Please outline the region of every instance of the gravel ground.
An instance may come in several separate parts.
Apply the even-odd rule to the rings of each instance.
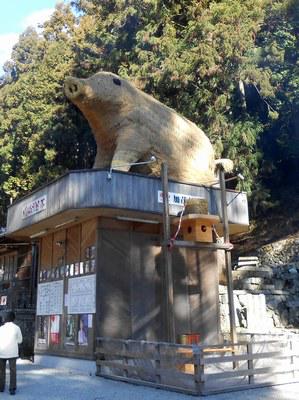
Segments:
[[[18,365],[18,388],[16,394],[17,399],[22,400],[31,400],[35,399],[52,400],[158,400],[191,400],[197,397],[161,390],[119,382],[94,376],[81,375],[77,373],[71,373],[66,370],[59,370],[51,368],[45,368],[22,360]],[[240,392],[228,393],[203,397],[209,400],[246,400],[298,400],[299,396],[299,383],[278,386],[260,389],[253,389]],[[12,398],[8,392],[8,387],[5,392],[0,394],[0,400]]]

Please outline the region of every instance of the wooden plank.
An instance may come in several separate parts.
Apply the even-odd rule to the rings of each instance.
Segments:
[[[101,374],[97,375],[108,379],[109,379],[131,383],[137,385],[139,385],[151,387],[182,393],[194,395],[196,395],[199,393],[195,390],[193,390],[176,386],[164,384],[160,384],[152,382],[140,380],[132,378],[128,378],[119,376],[115,376],[101,373]]]
[[[81,261],[85,260],[86,256],[85,258],[86,253],[85,252],[86,248],[91,247],[89,246],[94,246],[96,242],[96,234],[97,222],[97,218],[96,218],[89,220],[82,223],[81,240]]]
[[[242,390],[246,390],[251,389],[275,386],[278,384],[285,384],[298,382],[298,380],[289,380],[282,382],[277,383],[277,380],[270,380],[265,382],[256,384],[243,384],[239,382],[235,385],[229,386],[225,386],[225,388],[219,388],[215,389],[211,388],[206,388],[203,390],[202,395],[221,394],[219,393],[230,392],[234,392]]]
[[[160,356],[161,358],[160,351],[160,346],[158,343],[155,347],[156,354],[155,355],[155,367],[156,371],[159,371],[161,370],[161,365]],[[159,384],[161,384],[161,374],[158,372],[156,372],[155,376],[156,378],[156,382]]]
[[[131,232],[107,230],[102,229],[100,233],[100,239],[99,254],[101,254],[100,260],[97,271],[99,276],[97,290],[100,295],[98,301],[97,317],[98,333],[103,337],[111,337],[116,336],[120,338],[127,337],[132,337],[131,304],[131,250],[134,245]]]
[[[292,368],[293,366],[293,378],[295,378],[294,362],[294,356],[291,356],[290,359],[290,364]],[[290,340],[289,345],[290,352],[293,353],[293,342],[294,341]]]
[[[234,351],[233,347],[226,347],[224,348],[204,348],[203,351],[206,355],[208,353],[225,352],[232,352]]]
[[[220,336],[220,322],[219,299],[219,272],[217,262],[217,252],[207,249],[203,249],[197,254],[199,267],[199,277],[200,297],[201,305],[198,311],[200,316],[201,323],[200,338],[203,343],[217,343]],[[204,347],[203,351],[205,351]]]
[[[233,249],[231,244],[217,243],[208,243],[198,242],[179,240],[174,240],[176,241],[172,241],[172,245],[178,247],[194,248],[198,249],[202,249],[221,250],[229,250]]]
[[[229,349],[233,346],[235,347],[242,346],[246,347],[249,342],[245,340],[234,343],[230,342],[224,345],[223,344],[207,345],[189,345],[173,343],[165,342],[153,341],[137,340],[116,338],[98,337],[97,340],[98,342],[107,343],[123,343],[127,341],[131,343],[139,344],[144,343],[155,346],[157,344],[158,344],[166,348],[181,349],[190,349],[190,350],[199,348],[205,350],[203,349],[208,349],[210,352],[210,349]],[[287,345],[289,341],[288,339],[283,340],[281,337],[284,334],[270,334],[271,337],[277,335],[279,339],[253,341],[254,345],[259,345],[276,344],[280,345],[285,344]],[[266,336],[269,334],[253,334],[259,336]],[[245,335],[254,335],[249,333]]]
[[[164,363],[168,362],[173,364],[177,361],[179,363],[189,363],[193,361],[193,355],[187,356],[184,354],[171,355],[151,354],[143,353],[128,351],[126,352],[122,350],[112,350],[108,352],[106,351],[97,350],[95,354],[98,356],[102,355],[112,357],[126,358],[133,359],[141,360],[158,361],[163,361]]]
[[[132,344],[143,344],[143,343],[154,346],[158,344],[166,348],[189,348],[193,349],[194,345],[188,345],[159,341],[141,340],[131,339],[127,339],[108,337],[97,337],[97,341],[99,342],[106,343],[111,343],[109,342],[119,343],[128,342]],[[213,346],[210,347],[212,347],[219,346],[217,345]],[[248,342],[243,342],[246,343]]]
[[[248,370],[253,370],[254,368],[253,360],[252,358],[253,352],[252,343],[248,343],[247,348],[248,363],[247,361]],[[250,375],[249,373],[248,378],[249,385],[254,383],[254,375]]]
[[[133,231],[131,235],[130,268],[130,284],[131,289],[130,300],[130,313],[132,334],[131,336],[135,338],[143,338],[145,337],[153,339],[161,336],[167,330],[162,328],[167,324],[165,318],[163,318],[164,310],[162,306],[163,302],[163,293],[161,287],[162,282],[159,277],[159,273],[160,267],[158,266],[161,259],[161,248],[156,247],[155,243],[159,236],[151,234],[138,232]],[[156,345],[148,344],[145,342],[140,342],[140,348],[144,347],[144,351],[148,351],[148,345],[153,352]],[[140,301],[140,299],[146,299],[146,301]]]
[[[205,383],[203,378],[204,376],[204,366],[202,362],[203,358],[203,350],[201,349],[197,349],[194,355],[194,379],[196,391],[200,394],[203,392]]]
[[[116,368],[123,371],[136,372],[147,374],[151,375],[156,376],[157,374],[161,376],[161,375],[165,376],[169,375],[173,378],[180,378],[186,376],[187,374],[179,370],[174,367],[170,369],[160,368],[160,369],[153,367],[151,368],[143,366],[127,364],[123,364],[121,361],[101,360],[97,360],[96,363],[97,366],[113,368]]]
[[[146,368],[135,365],[124,365],[121,360],[114,361],[110,360],[96,360],[96,365],[99,366],[103,367],[116,368],[123,371],[128,370],[126,371],[137,372],[148,372],[148,370]]]
[[[127,355],[124,358],[123,356],[123,360],[122,360],[124,365],[123,366],[124,373],[126,377],[128,377],[130,369],[129,363],[128,365],[129,359]],[[126,342],[122,345],[124,346],[124,351],[125,353],[128,352],[128,342]]]
[[[66,229],[55,232],[53,235],[53,260],[52,262],[54,267],[63,265],[65,264],[66,246]]]
[[[246,347],[249,341],[240,341],[233,344],[229,343],[224,345],[223,344],[209,345],[188,345],[172,343],[165,342],[149,341],[140,340],[124,339],[119,339],[103,337],[101,338],[97,337],[97,343],[101,342],[103,345],[101,346],[97,345],[97,349],[101,352],[105,351],[104,343],[109,344],[114,343],[119,344],[127,342],[134,344],[140,344],[145,343],[149,345],[155,346],[158,344],[165,348],[170,348],[175,349],[179,352],[193,352],[197,349],[203,349],[204,352],[217,352],[217,350],[224,352],[225,351],[231,351],[232,347]],[[287,345],[289,341],[287,340],[280,340],[275,339],[264,341],[266,340],[255,341],[253,345],[258,345],[277,344],[280,346],[283,344]],[[265,336],[265,334],[261,334],[261,336]]]
[[[176,358],[180,359],[182,358],[186,358],[190,359],[197,350],[202,348],[198,347],[193,348],[195,349],[189,348],[179,347],[173,350],[174,354],[164,353],[160,354],[161,352],[160,350],[157,354],[154,350],[156,345],[161,346],[157,343],[152,345],[148,350],[144,345],[141,350],[127,350],[125,351],[119,347],[120,348],[112,349],[109,346],[109,351],[106,346],[101,346],[97,345],[96,350],[96,354],[98,353],[102,354],[103,353],[111,355],[124,356],[142,358],[149,358],[154,359],[158,357],[164,358],[172,358],[170,359]],[[133,345],[137,345],[140,343],[131,343],[129,340],[128,343]],[[126,341],[121,341],[120,346],[126,343]]]
[[[202,377],[205,382],[216,379],[222,379],[241,376],[242,377],[253,375],[270,374],[283,374],[290,373],[294,371],[298,371],[299,369],[292,370],[294,369],[292,368],[293,369],[276,370],[272,367],[265,367],[261,368],[257,368],[240,370],[236,370],[217,373],[206,374]]]
[[[41,246],[40,263],[40,267],[44,269],[47,268],[51,268],[52,264],[52,254],[53,248],[52,250],[53,242],[53,234],[52,236],[51,234],[46,236],[41,239]]]
[[[75,263],[80,261],[80,248],[81,230],[81,226],[82,225],[78,224],[76,225],[71,227],[67,229],[67,238],[66,236],[67,244],[67,252],[66,256],[67,260],[67,264]]]
[[[205,365],[209,364],[222,363],[238,361],[247,360],[268,359],[284,359],[293,356],[299,357],[299,354],[295,353],[285,353],[282,351],[274,351],[272,352],[258,353],[237,355],[229,356],[224,356],[214,357],[204,358],[203,362]]]
[[[173,271],[172,256],[168,244],[171,238],[170,233],[170,227],[169,204],[168,189],[169,185],[168,180],[168,166],[166,162],[162,162],[161,171],[161,176],[163,195],[163,243],[162,250],[164,265],[164,274],[166,297],[166,313],[165,317],[167,325],[167,338],[169,342],[175,342],[175,326],[174,303],[174,292]]]

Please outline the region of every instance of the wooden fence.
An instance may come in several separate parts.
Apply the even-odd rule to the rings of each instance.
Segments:
[[[298,380],[299,362],[299,338],[294,335],[289,337],[285,336],[275,339],[237,342],[234,346],[228,344],[211,346],[170,344],[171,343],[99,338],[97,340],[96,360],[97,366],[97,375],[104,377],[170,390],[196,395],[204,395],[259,387],[292,382]]]

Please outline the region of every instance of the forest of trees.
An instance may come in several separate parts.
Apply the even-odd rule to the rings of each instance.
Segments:
[[[233,159],[238,170],[246,179],[237,187],[248,192],[253,215],[257,215],[282,204],[288,198],[293,200],[298,192],[299,154],[299,0],[75,0],[68,4],[60,3],[51,18],[37,31],[29,27],[20,37],[13,50],[11,59],[4,66],[4,74],[0,79],[0,226],[5,226],[5,215],[10,199],[15,199],[71,169],[91,168],[97,150],[88,123],[81,114],[64,96],[63,83],[66,76],[87,77],[100,70],[111,71],[131,80],[136,85],[194,122],[205,131],[213,143],[217,156]]]

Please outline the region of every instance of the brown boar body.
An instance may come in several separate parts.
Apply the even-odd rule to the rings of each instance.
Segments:
[[[129,164],[149,160],[151,156],[155,156],[158,162],[139,167],[139,172],[147,173],[156,176],[160,174],[160,164],[165,160],[168,164],[169,178],[179,181],[202,184],[212,184],[215,180],[215,161],[213,148],[209,140],[202,130],[194,124],[171,109],[135,87],[128,81],[108,72],[100,72],[87,79],[81,79],[70,77],[65,80],[65,91],[67,96],[82,112],[89,122],[97,144],[97,154],[93,168],[115,169],[125,171],[131,170]]]

